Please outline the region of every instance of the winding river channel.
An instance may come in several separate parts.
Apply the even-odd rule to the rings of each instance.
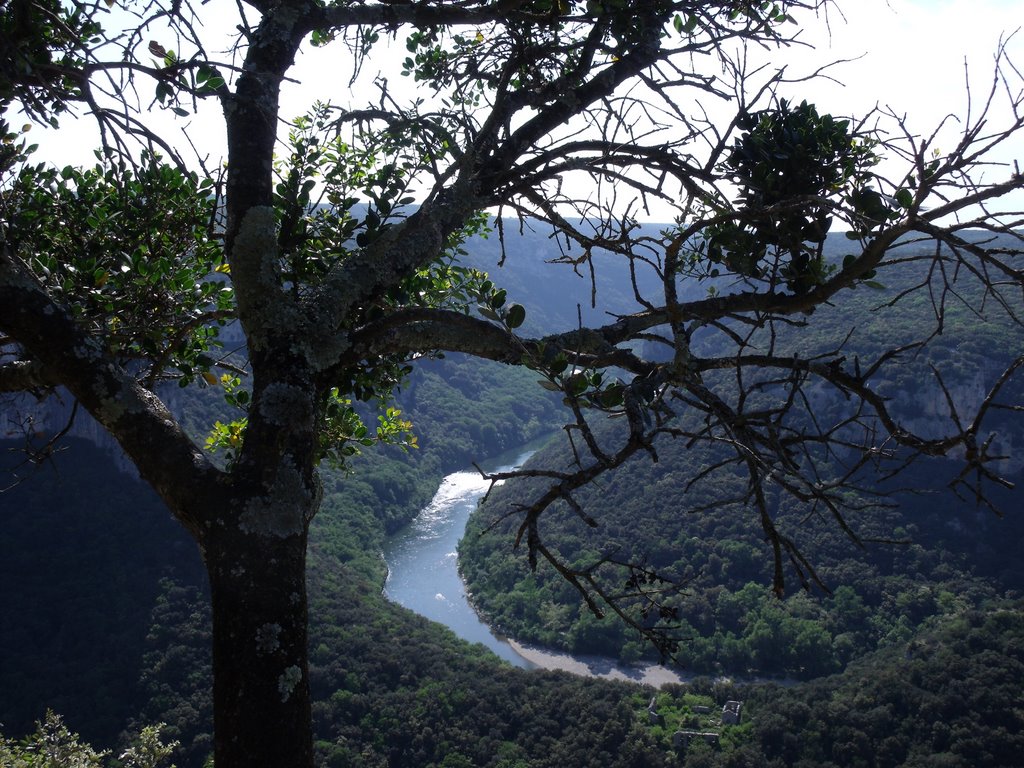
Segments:
[[[467,520],[489,487],[489,483],[474,468],[446,475],[430,504],[406,527],[390,539],[383,554],[389,570],[384,592],[389,599],[430,619],[446,625],[462,638],[471,642],[482,643],[500,657],[517,666],[529,669],[559,669],[581,675],[630,680],[656,685],[682,681],[686,678],[669,669],[654,665],[622,667],[615,660],[599,657],[571,655],[516,643],[496,634],[481,620],[468,599],[464,583],[458,573],[457,546],[464,533]],[[503,471],[521,465],[535,450],[525,448],[515,453],[506,455],[484,466],[487,471]]]

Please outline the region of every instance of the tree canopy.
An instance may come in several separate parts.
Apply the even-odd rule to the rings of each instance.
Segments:
[[[993,410],[1021,408],[1001,397],[1024,355],[987,377],[984,397],[969,410],[932,374],[948,400],[949,418],[927,433],[915,433],[872,386],[880,368],[899,365],[942,331],[946,308],[957,301],[1019,321],[1021,219],[1003,199],[1024,185],[1018,168],[991,167],[989,153],[1018,138],[1024,121],[1020,73],[999,49],[988,94],[974,95],[952,146],[936,147],[936,134],[916,136],[896,112],[837,118],[787,98],[788,72],[750,66],[747,49],[788,45],[802,20],[827,7],[823,0],[693,2],[689,0],[366,3],[255,0],[230,7],[174,1],[80,4],[11,0],[0,6],[0,101],[5,109],[0,164],[0,391],[45,394],[62,387],[117,440],[204,553],[212,593],[216,763],[220,766],[311,764],[305,563],[308,529],[323,496],[318,467],[380,442],[413,445],[411,426],[388,401],[415,358],[451,350],[534,369],[569,407],[575,464],[568,469],[532,470],[549,482],[521,507],[517,537],[534,561],[545,557],[602,613],[602,598],[627,621],[636,621],[588,577],[544,546],[542,513],[557,499],[594,525],[573,492],[637,453],[657,458],[657,436],[725,445],[730,456],[700,474],[738,468],[773,552],[775,588],[781,591],[788,561],[802,580],[814,580],[814,567],[775,526],[764,493],[769,485],[844,525],[847,490],[869,466],[888,474],[919,458],[954,454],[963,463],[952,487],[984,502],[988,483],[1000,484],[988,421]],[[522,334],[526,312],[490,277],[459,263],[461,244],[487,227],[491,210],[498,239],[506,226],[545,227],[563,247],[562,267],[588,274],[605,251],[629,263],[639,312],[537,339]],[[887,267],[910,260],[920,264],[920,281],[894,298],[931,318],[924,334],[867,358],[847,355],[844,337],[807,356],[795,332],[778,344],[776,330],[813,325],[815,309],[883,281]],[[53,168],[33,163],[26,137],[9,126],[17,112],[68,133],[73,112],[95,121],[101,132],[94,169]],[[304,45],[335,48],[351,88],[343,104],[315,103],[300,119],[279,111],[295,58]],[[205,442],[189,436],[160,398],[162,385],[223,386],[238,419],[215,426]],[[210,161],[154,114],[187,119],[207,101],[220,104],[227,157]],[[404,46],[402,69],[418,86],[411,98],[375,73],[376,59]],[[636,220],[653,199],[672,204],[676,220],[655,234]],[[590,423],[607,413],[626,424],[613,445],[596,439]],[[825,236],[848,230],[849,252],[839,263],[824,258]],[[821,415],[814,406],[816,389],[836,393],[847,407]],[[228,323],[242,329],[244,354],[224,343]],[[368,426],[357,402],[378,401],[382,417]],[[629,583],[642,591],[647,574],[634,570]]]

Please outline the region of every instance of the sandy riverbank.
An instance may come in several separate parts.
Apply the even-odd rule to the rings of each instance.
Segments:
[[[527,645],[508,639],[508,643],[516,653],[540,668],[548,670],[558,670],[584,676],[626,681],[660,687],[666,684],[687,682],[692,676],[683,675],[663,666],[652,664],[633,666],[622,666],[614,664],[610,659],[594,656],[576,656]]]
[[[597,656],[573,655],[529,645],[506,638],[505,642],[520,656],[542,670],[559,670],[582,676],[626,681],[648,685],[658,688],[671,683],[688,683],[699,677],[709,677],[716,682],[742,684],[772,684],[789,688],[801,682],[793,678],[781,678],[754,676],[743,677],[688,674],[652,663],[630,666],[616,664],[614,660]]]

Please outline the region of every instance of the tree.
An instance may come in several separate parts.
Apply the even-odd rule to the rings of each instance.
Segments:
[[[0,391],[46,394],[61,386],[113,436],[203,551],[212,593],[216,765],[312,765],[305,573],[307,531],[320,502],[319,466],[378,441],[408,443],[408,426],[386,402],[416,356],[449,350],[533,368],[566,397],[577,464],[568,471],[538,471],[548,489],[525,507],[519,535],[532,559],[548,558],[602,612],[601,600],[639,627],[657,604],[657,575],[627,563],[643,616],[638,619],[585,569],[562,563],[545,548],[539,525],[545,508],[639,451],[653,456],[658,435],[726,444],[749,480],[745,493],[774,549],[779,590],[788,558],[804,581],[814,572],[795,544],[776,530],[764,492],[770,485],[833,517],[857,540],[843,517],[864,468],[959,452],[965,470],[953,481],[984,500],[988,482],[1000,483],[986,427],[1024,357],[988,375],[988,395],[968,414],[933,373],[951,408],[943,434],[918,436],[902,424],[871,384],[880,367],[899,364],[939,332],[950,301],[1018,317],[1020,220],[997,209],[1002,197],[1024,186],[1017,171],[985,177],[986,153],[1018,135],[1024,121],[1018,74],[999,51],[990,97],[944,154],[890,113],[843,121],[782,99],[789,75],[747,68],[748,45],[784,46],[795,15],[822,3],[664,0],[576,2],[350,3],[251,0],[225,26],[214,8],[177,0],[125,6],[13,0],[0,7],[0,101],[65,131],[68,111],[83,110],[100,126],[99,164],[93,170],[55,169],[29,163],[30,146],[4,122],[0,288]],[[575,270],[599,269],[593,254],[605,250],[658,277],[657,294],[634,288],[641,310],[603,325],[537,339],[519,335],[526,313],[486,276],[458,265],[458,247],[482,226],[487,208],[518,217],[524,226],[549,226]],[[928,329],[869,361],[844,357],[842,339],[811,357],[773,343],[775,327],[812,324],[814,307],[835,302],[906,258],[922,260],[922,283],[897,299],[923,313]],[[342,108],[318,103],[282,137],[279,101],[298,50],[304,45],[337,47],[356,83],[373,82],[372,100],[353,92]],[[160,398],[161,385],[222,384],[239,419],[215,426],[205,446],[194,443]],[[156,111],[186,117],[212,100],[222,107],[227,157],[224,177],[151,119]],[[406,43],[405,73],[420,85],[412,99],[372,72],[375,54],[395,39]],[[635,218],[651,199],[673,203],[678,221],[656,235]],[[825,260],[821,244],[837,223],[850,229],[852,254],[840,265]],[[627,425],[617,446],[598,443],[590,420],[608,412]],[[221,352],[218,332],[236,320],[245,337],[245,360]],[[830,388],[850,406],[816,414],[811,385]],[[211,29],[238,29],[228,61],[217,60]],[[383,410],[375,430],[364,424],[358,400],[379,400]],[[989,127],[988,108],[1002,96],[1011,106],[1006,125]],[[701,341],[711,335],[732,345],[730,354],[703,355]],[[877,169],[883,154],[903,163],[887,180]],[[684,426],[674,417],[681,408],[700,415],[698,426]],[[720,70],[712,76],[693,67],[710,55]],[[730,105],[733,116],[716,120],[712,103]],[[926,256],[906,244],[923,240],[936,245]],[[888,140],[875,123],[885,119],[896,128]],[[644,358],[639,342],[660,352]]]
[[[60,716],[48,710],[43,721],[37,721],[36,731],[19,743],[0,737],[0,758],[5,766],[13,768],[101,768],[109,755],[108,751],[96,752],[90,745],[81,743],[78,735],[69,731]],[[129,768],[156,768],[164,763],[177,746],[177,742],[164,743],[160,737],[161,724],[156,726],[146,726],[134,739],[132,745],[119,755],[117,765]]]

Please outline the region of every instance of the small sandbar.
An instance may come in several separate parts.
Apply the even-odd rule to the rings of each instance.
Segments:
[[[576,675],[626,681],[653,686],[658,688],[669,683],[681,683],[686,682],[693,677],[682,674],[663,666],[654,663],[632,666],[626,666],[615,663],[610,659],[597,656],[574,655],[523,644],[509,638],[507,641],[514,651],[528,661],[542,669],[565,671]]]

